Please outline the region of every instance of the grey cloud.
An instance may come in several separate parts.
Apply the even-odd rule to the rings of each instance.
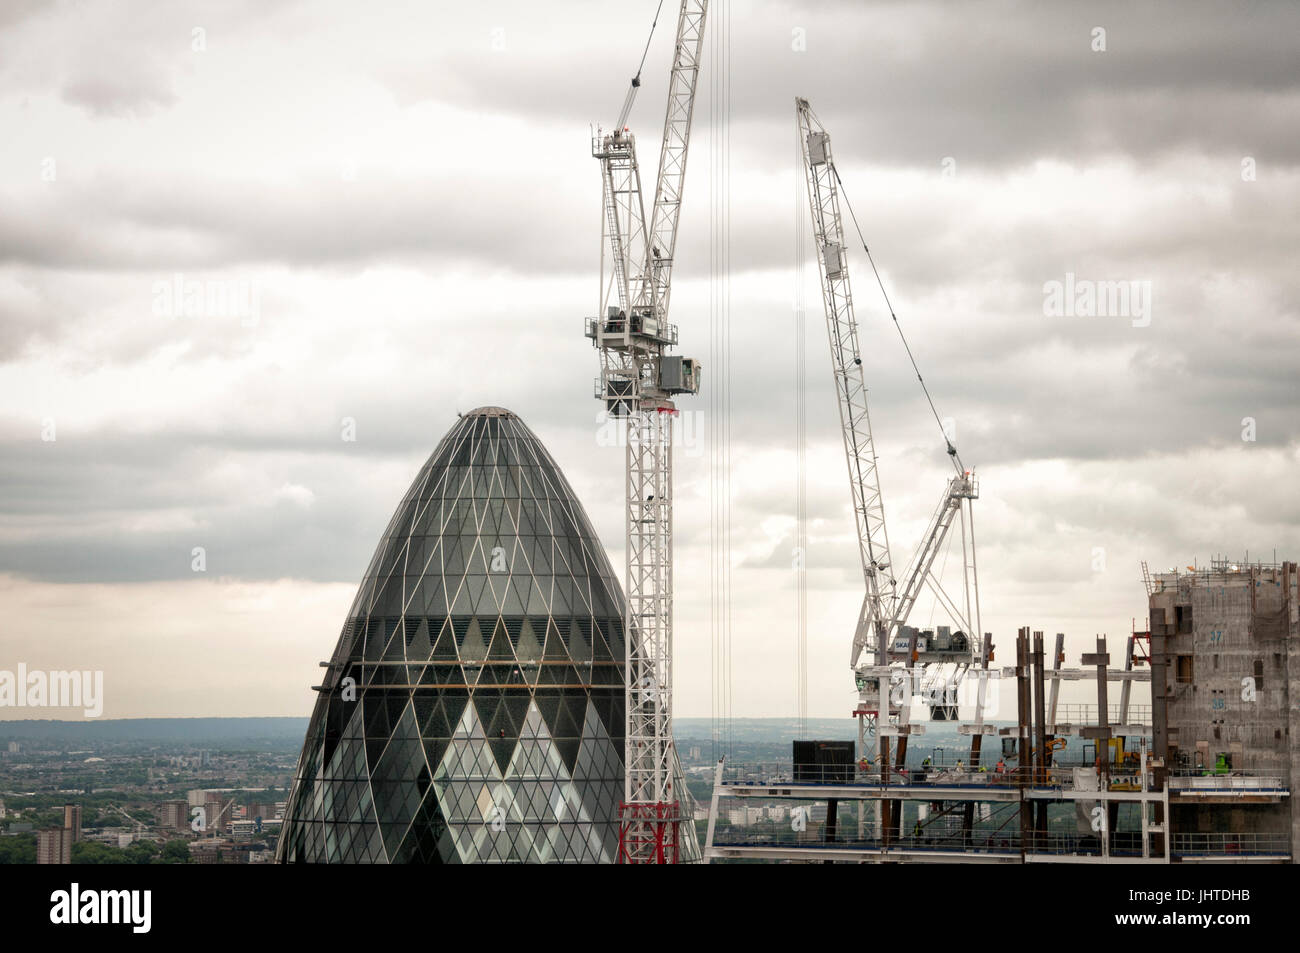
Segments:
[[[214,33],[214,43],[246,35],[250,15],[263,30],[274,17],[297,4],[298,0],[237,0],[217,8],[200,0],[145,0],[132,4],[129,12],[91,5],[20,2],[8,3],[0,14],[0,24],[8,28],[0,38],[0,73],[11,91],[55,89],[62,101],[97,119],[143,118],[176,104],[175,77],[194,68],[193,30],[200,29]]]
[[[57,193],[11,194],[0,217],[0,260],[54,268],[128,270],[223,267],[267,262],[309,267],[338,265],[352,270],[380,260],[448,263],[487,258],[521,270],[562,269],[576,272],[594,243],[545,241],[555,230],[546,223],[565,223],[576,196],[565,190],[520,189],[531,225],[518,229],[493,203],[501,193],[489,183],[461,184],[437,180],[398,184],[391,181],[342,182],[338,176],[309,178],[290,190],[243,181],[151,183],[120,174],[85,183],[61,184]]]
[[[0,567],[50,578],[68,566],[76,578],[184,578],[189,530],[143,529],[120,539],[76,525],[109,526],[118,515],[179,514],[209,528],[215,573],[353,581],[404,483],[388,469],[424,458],[456,410],[493,402],[517,408],[585,488],[583,495],[605,540],[620,540],[618,452],[593,453],[595,360],[576,331],[591,302],[554,300],[542,278],[592,276],[596,266],[597,167],[586,153],[586,124],[615,108],[647,10],[590,4],[571,15],[589,26],[556,36],[553,13],[529,5],[455,14],[430,33],[439,55],[416,54],[408,36],[391,58],[367,55],[373,31],[350,46],[291,7],[274,21],[302,60],[338,46],[340,74],[379,77],[413,113],[432,100],[496,113],[508,135],[499,143],[448,141],[448,148],[515,149],[521,174],[443,180],[364,168],[355,182],[341,182],[323,157],[290,157],[292,175],[268,185],[257,152],[213,177],[176,167],[143,177],[125,159],[89,161],[50,187],[8,182],[0,206],[0,360],[16,373],[40,356],[61,380],[168,357],[176,368],[223,367],[231,393],[191,426],[149,418],[60,438],[57,457],[30,443],[34,421],[7,416],[1,483],[7,520],[48,534],[16,535],[0,547]],[[1288,118],[1296,103],[1294,8],[1259,4],[1250,18],[1208,7],[1100,8],[847,4],[837,8],[764,5],[733,21],[732,426],[735,453],[794,446],[792,320],[788,291],[772,302],[749,290],[791,266],[792,94],[807,93],[832,130],[845,179],[941,413],[956,417],[965,458],[995,476],[1031,460],[1099,461],[1144,476],[1149,461],[1241,452],[1241,417],[1258,419],[1257,451],[1280,452],[1300,441],[1294,263],[1300,184]],[[860,255],[852,259],[873,410],[890,504],[922,521],[942,481],[943,448]],[[260,357],[268,338],[205,322],[160,326],[145,313],[149,283],[172,272],[264,275],[277,305],[263,327],[299,342],[310,371]],[[286,279],[313,278],[341,290],[376,264],[410,275],[458,273],[484,299],[518,299],[508,316],[443,315],[438,301],[412,300],[413,318],[364,313],[350,329],[319,320]],[[682,229],[675,301],[685,352],[705,361],[706,387],[717,388],[720,368],[708,345],[710,133],[706,74]],[[1087,176],[1094,162],[1128,167],[1137,210],[1104,203],[1081,221],[1044,221],[1014,182],[1054,156]],[[1134,330],[1122,320],[1044,318],[1042,284],[1069,271],[1091,278],[1151,278],[1159,297],[1152,327]],[[1196,542],[1177,527],[1176,510],[1198,491],[1173,481],[1167,504],[1091,512],[1095,499],[1051,499],[1053,513],[1083,533],[1131,523],[1141,537]],[[839,435],[816,284],[806,298],[809,445],[837,455]],[[764,515],[793,511],[794,459],[736,497],[737,541],[778,569],[782,550],[754,528]],[[317,501],[309,512],[240,500],[238,491],[204,476],[221,459],[310,487]],[[124,93],[88,85],[111,124],[172,87],[147,71],[123,75]],[[381,382],[350,376],[350,332],[391,340],[402,353]],[[1052,536],[1037,499],[985,535],[992,552],[1011,551],[1024,535]],[[852,527],[840,473],[812,503],[820,540]],[[655,141],[666,51],[662,36],[652,49],[638,111]],[[818,542],[818,586],[853,584],[852,543]],[[573,153],[538,152],[517,120],[574,126]],[[493,356],[471,375],[429,371],[429,356],[470,344]],[[934,191],[891,196],[881,183],[896,171],[934,170]],[[706,491],[707,462],[679,459],[679,500]],[[341,415],[356,416],[364,439],[344,449],[336,434]],[[681,547],[706,547],[707,521],[678,526]],[[1094,20],[1108,25],[1109,53],[1091,54],[1086,39]],[[1249,151],[1261,161],[1260,181],[1242,184],[1236,162]],[[508,48],[495,58],[486,43],[493,25],[505,25]],[[808,26],[809,53],[788,50],[793,25]],[[957,156],[959,182],[944,185],[936,161]],[[79,80],[59,73],[46,88],[63,91]],[[1292,510],[1279,507],[1277,533],[1288,534]],[[245,34],[227,29],[221,43],[236,47]],[[933,472],[934,492],[911,483]]]
[[[1077,157],[1118,152],[1143,157],[1178,151],[1255,150],[1292,165],[1300,155],[1289,131],[1300,97],[1291,39],[1300,27],[1300,11],[1284,2],[1228,7],[1208,2],[1177,5],[997,3],[763,3],[731,21],[731,94],[733,135],[760,169],[784,154],[794,95],[805,95],[840,135],[839,143],[880,161],[928,166],[949,155],[989,166],[1017,165],[1031,156]],[[569,56],[584,66],[537,84],[546,56],[540,45],[522,43],[493,57],[463,43],[449,45],[438,69],[388,65],[380,76],[403,102],[445,94],[447,101],[534,118],[542,114],[564,122],[608,121],[618,105],[647,26],[639,21],[640,9],[593,9],[588,20],[608,41],[593,45],[584,35],[571,35]],[[666,80],[668,51],[662,23],[644,72],[634,130],[653,133]],[[717,51],[708,46],[700,118],[706,124]],[[532,26],[525,11],[501,9],[496,19],[530,37]],[[1101,24],[1107,31],[1107,52],[1091,51],[1091,30]],[[792,50],[792,30],[803,30],[806,52]],[[712,31],[723,26],[715,8]]]
[[[92,116],[101,117],[134,116],[148,113],[154,109],[168,107],[176,102],[176,96],[166,76],[138,63],[122,63],[111,66],[98,75],[80,75],[68,82],[61,90],[62,98],[70,104],[85,108]]]
[[[13,29],[27,19],[40,12],[50,9],[47,0],[13,0],[0,8],[0,26]]]

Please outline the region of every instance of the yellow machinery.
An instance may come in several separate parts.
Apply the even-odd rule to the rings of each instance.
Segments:
[[[1066,748],[1067,742],[1066,738],[1058,738],[1054,737],[1047,740],[1046,746],[1049,765],[1056,751]],[[1038,753],[1036,748],[1033,753],[1036,757]]]
[[[1123,791],[1137,791],[1141,789],[1141,766],[1139,752],[1125,751],[1125,739],[1120,737],[1109,739],[1109,763],[1111,770],[1110,790]]]

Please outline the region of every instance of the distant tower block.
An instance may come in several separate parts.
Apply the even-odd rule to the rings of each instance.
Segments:
[[[66,834],[70,839],[68,844],[79,842],[81,838],[82,816],[82,809],[80,805],[68,804],[64,808],[64,822],[63,826]]]

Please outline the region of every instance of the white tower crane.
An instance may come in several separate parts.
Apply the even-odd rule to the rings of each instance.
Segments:
[[[667,353],[677,342],[677,328],[667,322],[670,284],[708,0],[681,0],[654,202],[647,232],[634,137],[625,126],[640,80],[634,78],[616,128],[593,139],[593,155],[601,161],[603,185],[601,296],[599,316],[586,321],[586,335],[600,352],[601,374],[595,389],[610,416],[626,420],[626,449],[625,788],[620,810],[620,863],[675,863],[679,859],[680,795],[673,789],[672,680],[673,553],[672,548],[672,417],[677,413],[673,396],[698,392],[701,368],[696,361]],[[610,282],[605,281],[602,249],[608,240],[612,259]]]
[[[955,685],[980,652],[978,594],[970,504],[979,494],[972,472],[964,469],[950,440],[944,439],[956,474],[949,479],[940,502],[899,587],[893,574],[853,302],[839,198],[841,185],[831,152],[830,138],[804,98],[795,100],[825,307],[832,359],[866,592],[853,641],[850,662],[860,694],[857,714],[866,722],[874,718],[879,730],[891,719],[906,724],[912,691],[890,693],[890,682],[899,676],[898,662],[913,670],[918,660],[922,665],[921,693],[927,697],[934,717],[956,718]],[[942,644],[937,638],[921,644],[914,633],[901,632],[923,588],[928,585],[959,629]],[[935,560],[958,518],[962,526],[964,600],[960,604],[947,595],[933,571]],[[877,756],[879,760],[883,731],[877,730]]]

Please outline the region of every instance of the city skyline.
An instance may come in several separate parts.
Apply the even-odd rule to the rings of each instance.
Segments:
[[[315,682],[388,515],[457,412],[497,404],[517,412],[557,459],[622,579],[622,459],[589,392],[597,363],[581,326],[597,305],[600,192],[589,127],[612,122],[655,4],[431,9],[399,4],[385,21],[352,22],[344,4],[159,4],[129,27],[110,9],[14,7],[0,15],[0,118],[25,133],[0,155],[0,604],[0,670],[103,672],[103,717],[307,715]],[[706,62],[673,301],[683,352],[704,362],[702,395],[686,399],[676,473],[676,713],[710,714],[711,439],[730,434],[734,716],[795,715],[795,196],[799,187],[792,97],[807,95],[831,131],[846,186],[928,385],[982,486],[977,512],[984,627],[1006,648],[1020,625],[1066,634],[1071,657],[1103,631],[1114,641],[1145,625],[1141,560],[1161,570],[1214,556],[1296,559],[1300,517],[1290,479],[1300,455],[1295,249],[1300,230],[1300,147],[1292,134],[1300,90],[1294,67],[1300,12],[1286,4],[1055,7],[974,5],[952,18],[946,4],[754,4],[732,13],[726,179],[721,174],[714,58]],[[862,590],[813,260],[805,277],[810,713],[846,715],[854,703],[848,651]],[[947,458],[859,248],[850,250],[884,494],[896,556],[910,555],[941,489]],[[710,218],[729,196],[730,356],[721,366],[711,327]],[[653,143],[662,118],[663,70],[648,69],[632,129]],[[1133,289],[1127,313],[1105,313],[1106,281]],[[0,708],[0,718],[79,717],[75,710]],[[729,417],[713,420],[710,391],[730,381]],[[649,57],[666,59],[662,32]]]

